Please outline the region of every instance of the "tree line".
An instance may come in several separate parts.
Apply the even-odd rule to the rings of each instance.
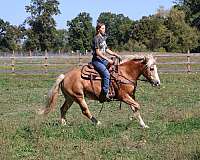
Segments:
[[[108,46],[114,50],[119,51],[144,51],[167,52],[186,52],[189,50],[192,52],[200,52],[200,0],[176,0],[174,5],[170,10],[166,10],[162,7],[159,8],[156,13],[152,15],[144,16],[139,20],[135,21],[122,14],[116,14],[109,12],[102,12],[98,17],[97,22],[102,22],[106,24],[108,38],[107,41]],[[62,13],[59,8],[59,0],[31,0],[30,4],[24,8],[29,15],[24,21],[24,23],[18,26],[12,25],[8,22],[0,18],[0,51],[13,51],[11,50],[20,51],[56,51],[61,50],[64,52],[74,51],[78,50],[82,52],[89,51],[91,50],[91,44],[95,31],[95,26],[92,25],[92,18],[89,13],[83,12],[79,13],[76,17],[66,23],[66,29],[56,29],[56,23],[53,17]]]

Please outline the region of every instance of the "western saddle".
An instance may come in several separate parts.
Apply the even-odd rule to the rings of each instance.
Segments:
[[[120,62],[121,61],[117,61],[117,60],[115,57],[111,59],[115,62],[114,63],[113,65],[108,66],[108,69],[110,73],[110,84],[109,91],[108,93],[110,98],[114,98],[116,94],[115,92],[114,85],[115,84],[116,86],[117,82],[116,76],[118,73],[118,65]],[[93,89],[93,81],[97,80],[101,80],[101,78],[99,74],[94,68],[94,67],[91,62],[89,63],[88,64],[83,66],[81,70],[81,76],[83,79],[90,80],[90,81]]]

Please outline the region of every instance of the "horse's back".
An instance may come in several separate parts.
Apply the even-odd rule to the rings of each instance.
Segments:
[[[74,68],[69,71],[65,73],[65,79],[68,79],[66,78],[70,79],[71,78],[80,76],[81,72],[81,69],[79,68]]]

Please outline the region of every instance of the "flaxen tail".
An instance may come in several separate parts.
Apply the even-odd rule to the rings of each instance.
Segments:
[[[48,114],[50,112],[55,110],[56,102],[59,94],[60,88],[60,84],[63,80],[65,77],[64,73],[63,75],[62,73],[57,79],[53,86],[49,92],[47,96],[46,102],[46,106],[45,108],[40,110],[38,113],[41,114]]]

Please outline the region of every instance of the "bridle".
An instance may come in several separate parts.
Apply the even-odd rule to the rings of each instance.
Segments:
[[[140,79],[140,78],[136,80],[131,80],[124,76],[125,75],[117,74],[117,78],[111,74],[111,78],[112,76],[113,78],[119,86],[120,82],[122,84],[129,84],[134,86],[135,88],[137,85],[137,80],[147,82],[152,83],[152,80],[149,78],[150,79],[144,78],[146,79]],[[153,64],[150,66],[147,65],[149,64],[145,64],[145,65],[141,72],[143,74],[148,71],[147,70],[149,67],[150,69],[152,65],[155,65]],[[125,80],[119,80],[118,77],[121,77]],[[148,77],[151,77],[152,76],[148,74]],[[117,67],[115,68],[118,68],[118,64]],[[118,74],[118,69],[117,72]]]
[[[151,69],[154,64],[155,66],[154,62],[153,65],[152,63],[149,67],[148,64],[145,64],[145,66],[142,71],[142,72],[144,76],[145,72],[148,72],[148,67],[150,71],[150,75],[149,73],[145,73],[148,75],[144,77],[146,78],[142,80],[140,78],[139,80],[148,82],[152,84],[153,83],[153,79],[149,78],[152,77],[151,73]],[[147,77],[148,77],[148,78],[147,79]]]

